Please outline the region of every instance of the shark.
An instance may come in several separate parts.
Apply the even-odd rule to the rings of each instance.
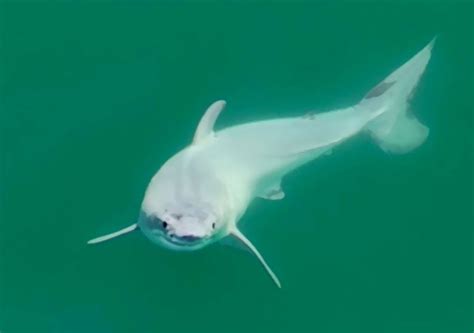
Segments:
[[[141,231],[152,242],[170,250],[181,251],[192,251],[201,249],[215,242],[230,240],[254,254],[276,285],[281,288],[280,281],[256,247],[239,229],[239,223],[253,199],[281,200],[286,196],[282,188],[282,179],[293,170],[331,152],[338,145],[359,134],[369,135],[383,151],[392,154],[405,154],[419,147],[428,137],[429,129],[416,118],[410,105],[415,90],[430,59],[435,39],[369,91],[357,104],[344,108],[326,112],[310,113],[301,116],[272,119],[246,123],[232,126],[216,131],[214,125],[226,105],[225,101],[219,100],[210,105],[200,120],[191,143],[166,161],[151,179],[145,192],[137,222],[113,233],[90,240],[87,244],[97,244],[137,230]]]

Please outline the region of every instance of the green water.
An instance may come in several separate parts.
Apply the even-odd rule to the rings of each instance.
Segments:
[[[472,275],[473,31],[473,2],[346,2],[271,3],[231,2],[183,3],[143,1],[97,2],[31,2],[2,0],[0,4],[0,332],[321,332],[452,333],[472,331]],[[285,200],[253,202],[243,220],[245,230],[281,279],[284,288],[278,290],[255,259],[247,253],[217,244],[191,254],[163,250],[136,233],[93,248],[85,245],[86,240],[134,223],[148,180],[166,159],[189,143],[201,114],[212,101],[223,98],[229,102],[218,123],[218,127],[259,119],[300,114],[313,109],[323,111],[356,103],[371,87],[424,46],[436,34],[438,42],[413,104],[416,115],[432,129],[428,141],[419,149],[404,156],[388,156],[362,135],[339,148],[332,156],[310,163],[284,179]]]

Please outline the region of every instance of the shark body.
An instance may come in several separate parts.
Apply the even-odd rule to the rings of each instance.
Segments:
[[[180,151],[166,162],[152,178],[146,191],[137,223],[114,233],[91,240],[88,244],[95,244],[139,229],[153,242],[173,250],[189,251],[199,249],[217,241],[230,237],[255,254],[277,286],[281,286],[280,282],[257,249],[239,230],[238,223],[251,201],[258,197],[271,200],[280,200],[285,196],[281,186],[283,177],[296,168],[329,152],[336,146],[361,132],[368,133],[384,151],[394,154],[406,153],[420,146],[427,138],[429,130],[415,118],[409,107],[409,102],[430,58],[434,40],[412,58],[372,89],[358,104],[346,108],[318,114],[309,114],[299,117],[274,119],[237,125],[215,132],[214,125],[226,102],[216,101],[207,110],[198,124],[192,144]]]

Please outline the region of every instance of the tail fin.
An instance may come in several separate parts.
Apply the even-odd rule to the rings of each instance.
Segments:
[[[370,91],[359,104],[360,107],[374,109],[382,109],[379,115],[368,124],[366,129],[372,137],[384,151],[399,154],[407,153],[421,145],[426,139],[429,133],[429,129],[418,121],[411,112],[409,105],[410,100],[430,58],[435,39],[433,39],[427,46]]]

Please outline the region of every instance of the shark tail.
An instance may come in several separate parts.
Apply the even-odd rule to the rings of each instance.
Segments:
[[[431,51],[434,45],[435,38],[429,44],[408,61],[371,90],[367,94],[358,106],[365,109],[371,109],[377,116],[367,124],[366,130],[380,147],[380,148],[389,153],[400,154],[406,153],[420,146],[427,139],[429,132],[429,128],[422,124],[412,113],[410,107],[410,101],[414,93],[416,87],[431,57]]]

